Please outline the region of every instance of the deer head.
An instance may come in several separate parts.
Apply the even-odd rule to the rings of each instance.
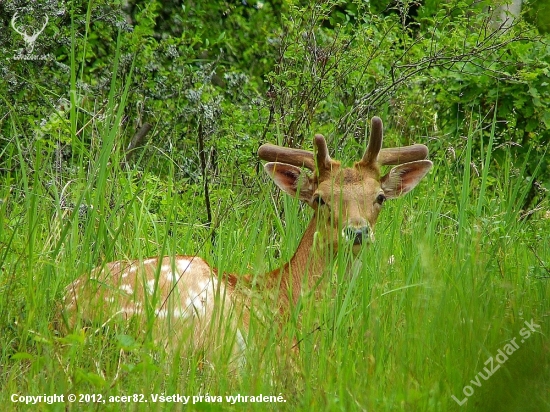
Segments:
[[[345,168],[330,157],[325,139],[322,135],[316,135],[314,139],[315,153],[297,149],[284,148],[270,144],[262,145],[258,152],[259,157],[270,162],[263,167],[277,186],[290,195],[296,196],[315,210],[315,220],[317,224],[317,232],[327,247],[330,243],[336,251],[341,240],[353,242],[353,251],[357,254],[362,244],[374,240],[374,227],[382,207],[385,201],[405,194],[414,188],[432,167],[432,162],[426,159],[429,150],[423,145],[416,145],[400,148],[382,149],[383,127],[381,119],[375,116],[371,122],[371,133],[368,146],[361,160],[355,163],[353,167]],[[381,165],[397,165],[384,175],[379,174]],[[312,173],[306,172],[303,168],[309,169]]]

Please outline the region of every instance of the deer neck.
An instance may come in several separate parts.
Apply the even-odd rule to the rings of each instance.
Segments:
[[[247,301],[251,295],[246,291],[252,289],[262,293],[266,293],[276,300],[279,311],[282,315],[287,314],[298,301],[304,287],[309,290],[315,287],[333,256],[333,251],[320,245],[324,242],[316,241],[315,236],[317,229],[317,217],[315,214],[306,229],[304,234],[293,256],[288,263],[279,268],[259,276],[248,275],[240,276],[232,274],[224,274],[228,284],[233,290],[237,290],[238,298]]]
[[[325,247],[321,246],[319,241],[315,239],[315,234],[317,230],[317,216],[315,215],[311,220],[293,256],[287,264],[266,274],[267,287],[279,288],[279,303],[282,308],[287,306],[296,304],[304,287],[309,288],[313,288],[323,274],[333,254]]]

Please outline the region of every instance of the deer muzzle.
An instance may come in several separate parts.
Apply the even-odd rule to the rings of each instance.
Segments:
[[[363,243],[367,243],[371,241],[372,233],[371,228],[367,225],[359,227],[352,226],[348,226],[343,229],[343,236],[347,241],[351,242],[355,245],[362,245]]]

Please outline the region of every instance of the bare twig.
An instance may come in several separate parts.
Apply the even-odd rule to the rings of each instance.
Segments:
[[[124,164],[128,164],[130,160],[134,153],[134,150],[145,145],[146,141],[146,136],[151,129],[152,125],[148,123],[144,123],[134,136],[131,141],[126,150],[126,156],[125,154]]]
[[[529,245],[529,247],[539,262],[540,266],[549,274],[546,276],[536,276],[536,278],[541,279],[545,279],[550,278],[550,269],[541,258],[540,258],[535,249],[533,246]]]

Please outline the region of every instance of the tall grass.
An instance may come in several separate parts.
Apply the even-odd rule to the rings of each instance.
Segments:
[[[132,335],[132,329],[107,333],[57,334],[54,319],[65,286],[79,275],[110,260],[174,254],[201,255],[222,271],[257,274],[289,260],[307,223],[309,212],[302,210],[295,199],[280,196],[263,175],[258,176],[256,189],[235,191],[233,200],[219,198],[219,216],[214,243],[208,229],[199,223],[204,215],[202,200],[186,193],[185,184],[178,179],[177,165],[168,159],[167,176],[155,177],[144,157],[135,168],[121,167],[120,124],[130,80],[114,77],[104,117],[87,118],[78,108],[78,98],[73,99],[68,122],[75,148],[91,142],[89,152],[78,151],[77,166],[70,175],[55,168],[55,153],[36,140],[31,146],[21,144],[26,133],[13,117],[11,143],[4,154],[13,162],[0,183],[0,292],[0,401],[6,410],[25,409],[10,400],[12,395],[100,394],[107,404],[38,404],[28,409],[49,410],[84,409],[134,410],[165,409],[181,410],[179,403],[152,404],[150,394],[212,395],[282,395],[284,403],[196,403],[194,409],[306,410],[531,411],[550,410],[548,338],[549,323],[548,274],[550,222],[537,213],[522,219],[521,204],[526,195],[525,164],[517,164],[510,149],[499,163],[493,159],[493,133],[478,162],[482,167],[480,178],[471,169],[478,131],[473,125],[464,148],[456,153],[461,162],[447,162],[439,156],[432,172],[412,194],[387,204],[379,219],[376,244],[364,248],[357,261],[344,250],[337,255],[318,292],[305,293],[282,331],[275,330],[268,316],[251,324],[246,364],[235,374],[234,365],[214,369],[202,362],[201,353],[167,354],[155,343],[154,336]],[[494,374],[478,386],[471,383],[491,358],[514,337],[520,346]],[[143,394],[149,403],[108,403],[109,396]],[[280,343],[287,337],[301,342],[299,354],[288,354]],[[531,320],[541,326],[521,343],[520,330]],[[71,84],[76,90],[77,64],[71,65]],[[228,166],[222,173],[236,173]]]
[[[146,188],[136,185],[136,171],[119,169],[115,151],[110,151],[109,162],[100,154],[82,166],[103,182],[102,193],[83,173],[68,182],[64,193],[52,193],[46,188],[54,173],[51,160],[37,150],[32,158],[15,143],[11,154],[18,167],[2,184],[2,293],[0,298],[1,328],[2,402],[11,409],[20,408],[9,400],[12,394],[96,393],[104,395],[174,393],[193,395],[283,395],[286,403],[245,405],[248,409],[319,410],[533,410],[549,410],[548,343],[548,281],[533,276],[542,260],[548,260],[550,245],[536,240],[536,230],[547,230],[548,222],[535,215],[530,221],[521,220],[517,204],[524,192],[522,172],[497,183],[489,191],[486,186],[493,162],[486,161],[479,183],[469,176],[474,130],[468,138],[461,175],[441,162],[414,193],[387,206],[378,223],[376,244],[362,250],[361,265],[349,265],[350,256],[343,252],[334,259],[333,271],[320,287],[327,289],[320,300],[316,294],[305,294],[295,315],[283,332],[299,338],[301,349],[294,364],[276,349],[280,337],[269,325],[259,323],[250,329],[256,343],[240,373],[212,371],[200,362],[200,353],[174,359],[154,346],[153,341],[129,335],[87,336],[79,332],[66,336],[55,335],[52,325],[55,306],[60,302],[63,287],[88,268],[109,259],[178,253],[205,254],[212,263],[226,271],[255,272],[277,266],[291,256],[307,220],[294,199],[276,203],[264,177],[259,176],[260,198],[251,203],[243,192],[236,200],[237,206],[221,220],[215,245],[196,240],[193,222],[178,222],[177,211],[181,200],[174,188],[177,183],[172,169],[162,203],[174,220],[159,222],[149,210],[159,189],[149,182]],[[485,362],[514,337],[520,348],[488,379],[478,387],[469,382],[486,366]],[[521,344],[520,331],[530,319],[541,326]],[[39,405],[39,409],[62,410],[65,404]],[[510,154],[501,169],[512,171],[515,167]],[[200,203],[192,206],[197,220],[203,215]],[[68,193],[75,202],[69,209],[62,204]],[[469,385],[475,392],[466,398],[462,390]],[[488,194],[482,204],[476,196],[481,190]],[[175,404],[155,404],[159,408],[180,408]],[[109,409],[128,409],[122,404],[110,404]],[[452,397],[468,400],[461,407]],[[147,405],[133,404],[131,408],[145,409]],[[78,215],[84,204],[89,213]],[[274,248],[280,249],[280,256],[274,259]],[[222,408],[237,408],[224,401]],[[283,220],[278,206],[284,206]],[[194,407],[206,409],[205,402]],[[461,183],[455,191],[448,187]],[[89,408],[90,404],[71,407]]]

